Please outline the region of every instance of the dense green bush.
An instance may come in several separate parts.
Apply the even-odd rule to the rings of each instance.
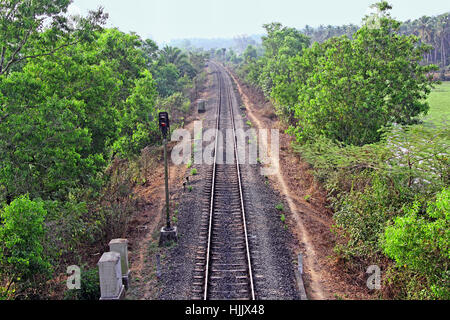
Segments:
[[[157,104],[157,108],[162,110],[166,110],[173,116],[175,124],[180,118],[182,118],[187,115],[190,108],[191,104],[190,100],[183,95],[183,94],[179,92],[167,97],[158,99]]]
[[[417,210],[419,204],[425,203],[449,185],[450,177],[450,160],[448,149],[450,132],[448,128],[431,127],[415,125],[410,127],[395,127],[385,131],[380,142],[360,147],[336,143],[324,137],[302,144],[297,143],[294,148],[303,158],[314,166],[316,176],[327,189],[331,206],[334,211],[335,229],[341,239],[336,249],[341,256],[346,258],[349,268],[357,268],[358,264],[370,265],[382,261],[384,253],[407,266],[397,270],[392,269],[390,279],[395,279],[398,292],[397,297],[414,298],[445,297],[444,283],[448,282],[448,273],[435,271],[446,270],[448,261],[444,261],[450,240],[448,230],[448,207],[446,197],[448,191],[438,197],[438,204],[428,206],[432,208],[439,208],[441,216],[433,209],[426,220]],[[435,269],[417,269],[416,265],[406,262],[405,258],[415,259],[415,264],[426,258]],[[434,258],[418,256],[412,246],[419,250],[427,247],[430,251],[424,249]],[[418,294],[428,287],[437,287],[426,294]],[[385,236],[389,236],[388,244],[379,241]],[[407,273],[411,276],[406,278],[399,276],[398,272]],[[431,250],[434,246],[444,250],[439,253]],[[432,226],[439,228],[439,232],[432,230]],[[407,242],[410,235],[414,241]],[[395,222],[394,227],[387,227]],[[422,261],[423,266],[428,262]],[[385,246],[389,245],[388,252]],[[424,283],[425,276],[428,280]]]
[[[426,277],[428,286],[427,298],[438,298],[446,300],[450,299],[450,273],[449,269],[450,255],[450,189],[445,189],[436,196],[436,201],[430,201],[425,205],[420,202],[416,202],[411,206],[404,209],[406,215],[394,218],[392,225],[388,226],[384,232],[383,241],[384,252],[390,257],[394,259],[399,267],[404,266]]]
[[[8,280],[8,284],[6,288],[6,294],[13,284],[36,283],[40,281],[46,280],[52,271],[48,256],[45,251],[45,238],[46,230],[44,222],[47,213],[42,202],[31,201],[28,196],[23,196],[14,200],[11,204],[0,211],[1,224],[0,225],[0,275]]]
[[[81,289],[75,290],[69,290],[65,292],[65,300],[79,300],[98,301],[101,296],[100,289],[99,272],[97,268],[91,269],[82,268],[81,271]]]

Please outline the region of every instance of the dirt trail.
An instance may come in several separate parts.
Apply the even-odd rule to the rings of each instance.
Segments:
[[[246,107],[248,116],[256,128],[267,129],[280,129],[280,163],[272,162],[280,167],[277,174],[269,177],[274,186],[286,199],[292,214],[291,228],[300,243],[301,248],[296,248],[295,252],[302,253],[304,257],[305,283],[308,296],[310,300],[337,299],[335,298],[363,299],[367,298],[366,292],[352,283],[351,276],[344,274],[333,259],[333,250],[336,240],[331,232],[331,228],[333,224],[332,213],[326,206],[326,193],[314,180],[309,172],[310,168],[294,153],[291,146],[292,138],[282,132],[279,121],[273,111],[273,107],[263,97],[241,83],[232,72],[228,70],[236,85]]]
[[[133,287],[138,290],[133,290],[132,295],[132,299],[151,300],[156,297],[155,289],[156,285],[153,273],[153,267],[155,264],[155,256],[157,245],[159,238],[155,235],[159,235],[158,231],[165,222],[162,215],[165,205],[165,191],[164,184],[160,182],[164,180],[164,167],[159,163],[150,177],[147,177],[148,181],[153,181],[150,185],[143,187],[139,187],[136,191],[137,195],[146,201],[147,205],[144,211],[132,221],[133,227],[129,237],[130,245],[133,249],[130,252],[130,268]],[[171,167],[169,172],[169,185],[174,186],[179,185],[184,178],[185,172],[181,167]]]

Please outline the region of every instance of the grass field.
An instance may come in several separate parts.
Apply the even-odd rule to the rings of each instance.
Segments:
[[[430,106],[430,110],[427,116],[424,118],[425,122],[436,124],[444,123],[450,123],[450,82],[447,81],[436,87],[430,95],[428,99]]]

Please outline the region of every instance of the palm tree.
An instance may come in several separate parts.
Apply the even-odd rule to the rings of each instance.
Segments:
[[[181,49],[175,47],[165,46],[160,52],[160,61],[164,64],[172,64],[176,66],[183,76],[186,75],[192,79],[196,76],[197,72],[191,62],[190,58],[192,55],[182,51]]]
[[[306,34],[304,35],[311,36],[312,36],[314,32],[314,30],[311,26],[307,25],[306,25],[303,32]]]
[[[450,25],[449,20],[449,15],[448,13],[439,17],[437,25],[437,33],[439,40],[440,38],[441,61],[441,65],[444,69],[447,65],[447,56],[448,38]]]
[[[173,64],[177,66],[181,66],[188,62],[188,58],[187,54],[183,52],[178,48],[169,46],[165,46],[160,52],[160,56],[164,61],[164,62],[168,64],[169,63]]]
[[[422,16],[422,17],[418,19],[418,30],[419,38],[420,36],[422,42],[429,44],[432,44],[432,21],[430,17],[426,16]],[[431,53],[427,53],[426,59],[428,64],[430,61],[430,57]]]

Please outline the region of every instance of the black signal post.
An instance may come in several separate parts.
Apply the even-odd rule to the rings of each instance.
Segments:
[[[170,123],[169,116],[167,112],[161,112],[159,115],[159,125],[161,133],[163,137],[164,151],[165,173],[165,180],[166,202],[166,209],[167,223],[166,227],[161,230],[160,245],[164,245],[169,242],[177,242],[177,232],[176,228],[171,226],[170,217],[170,206],[169,193],[168,174],[169,170],[167,149],[168,137],[170,130]]]

